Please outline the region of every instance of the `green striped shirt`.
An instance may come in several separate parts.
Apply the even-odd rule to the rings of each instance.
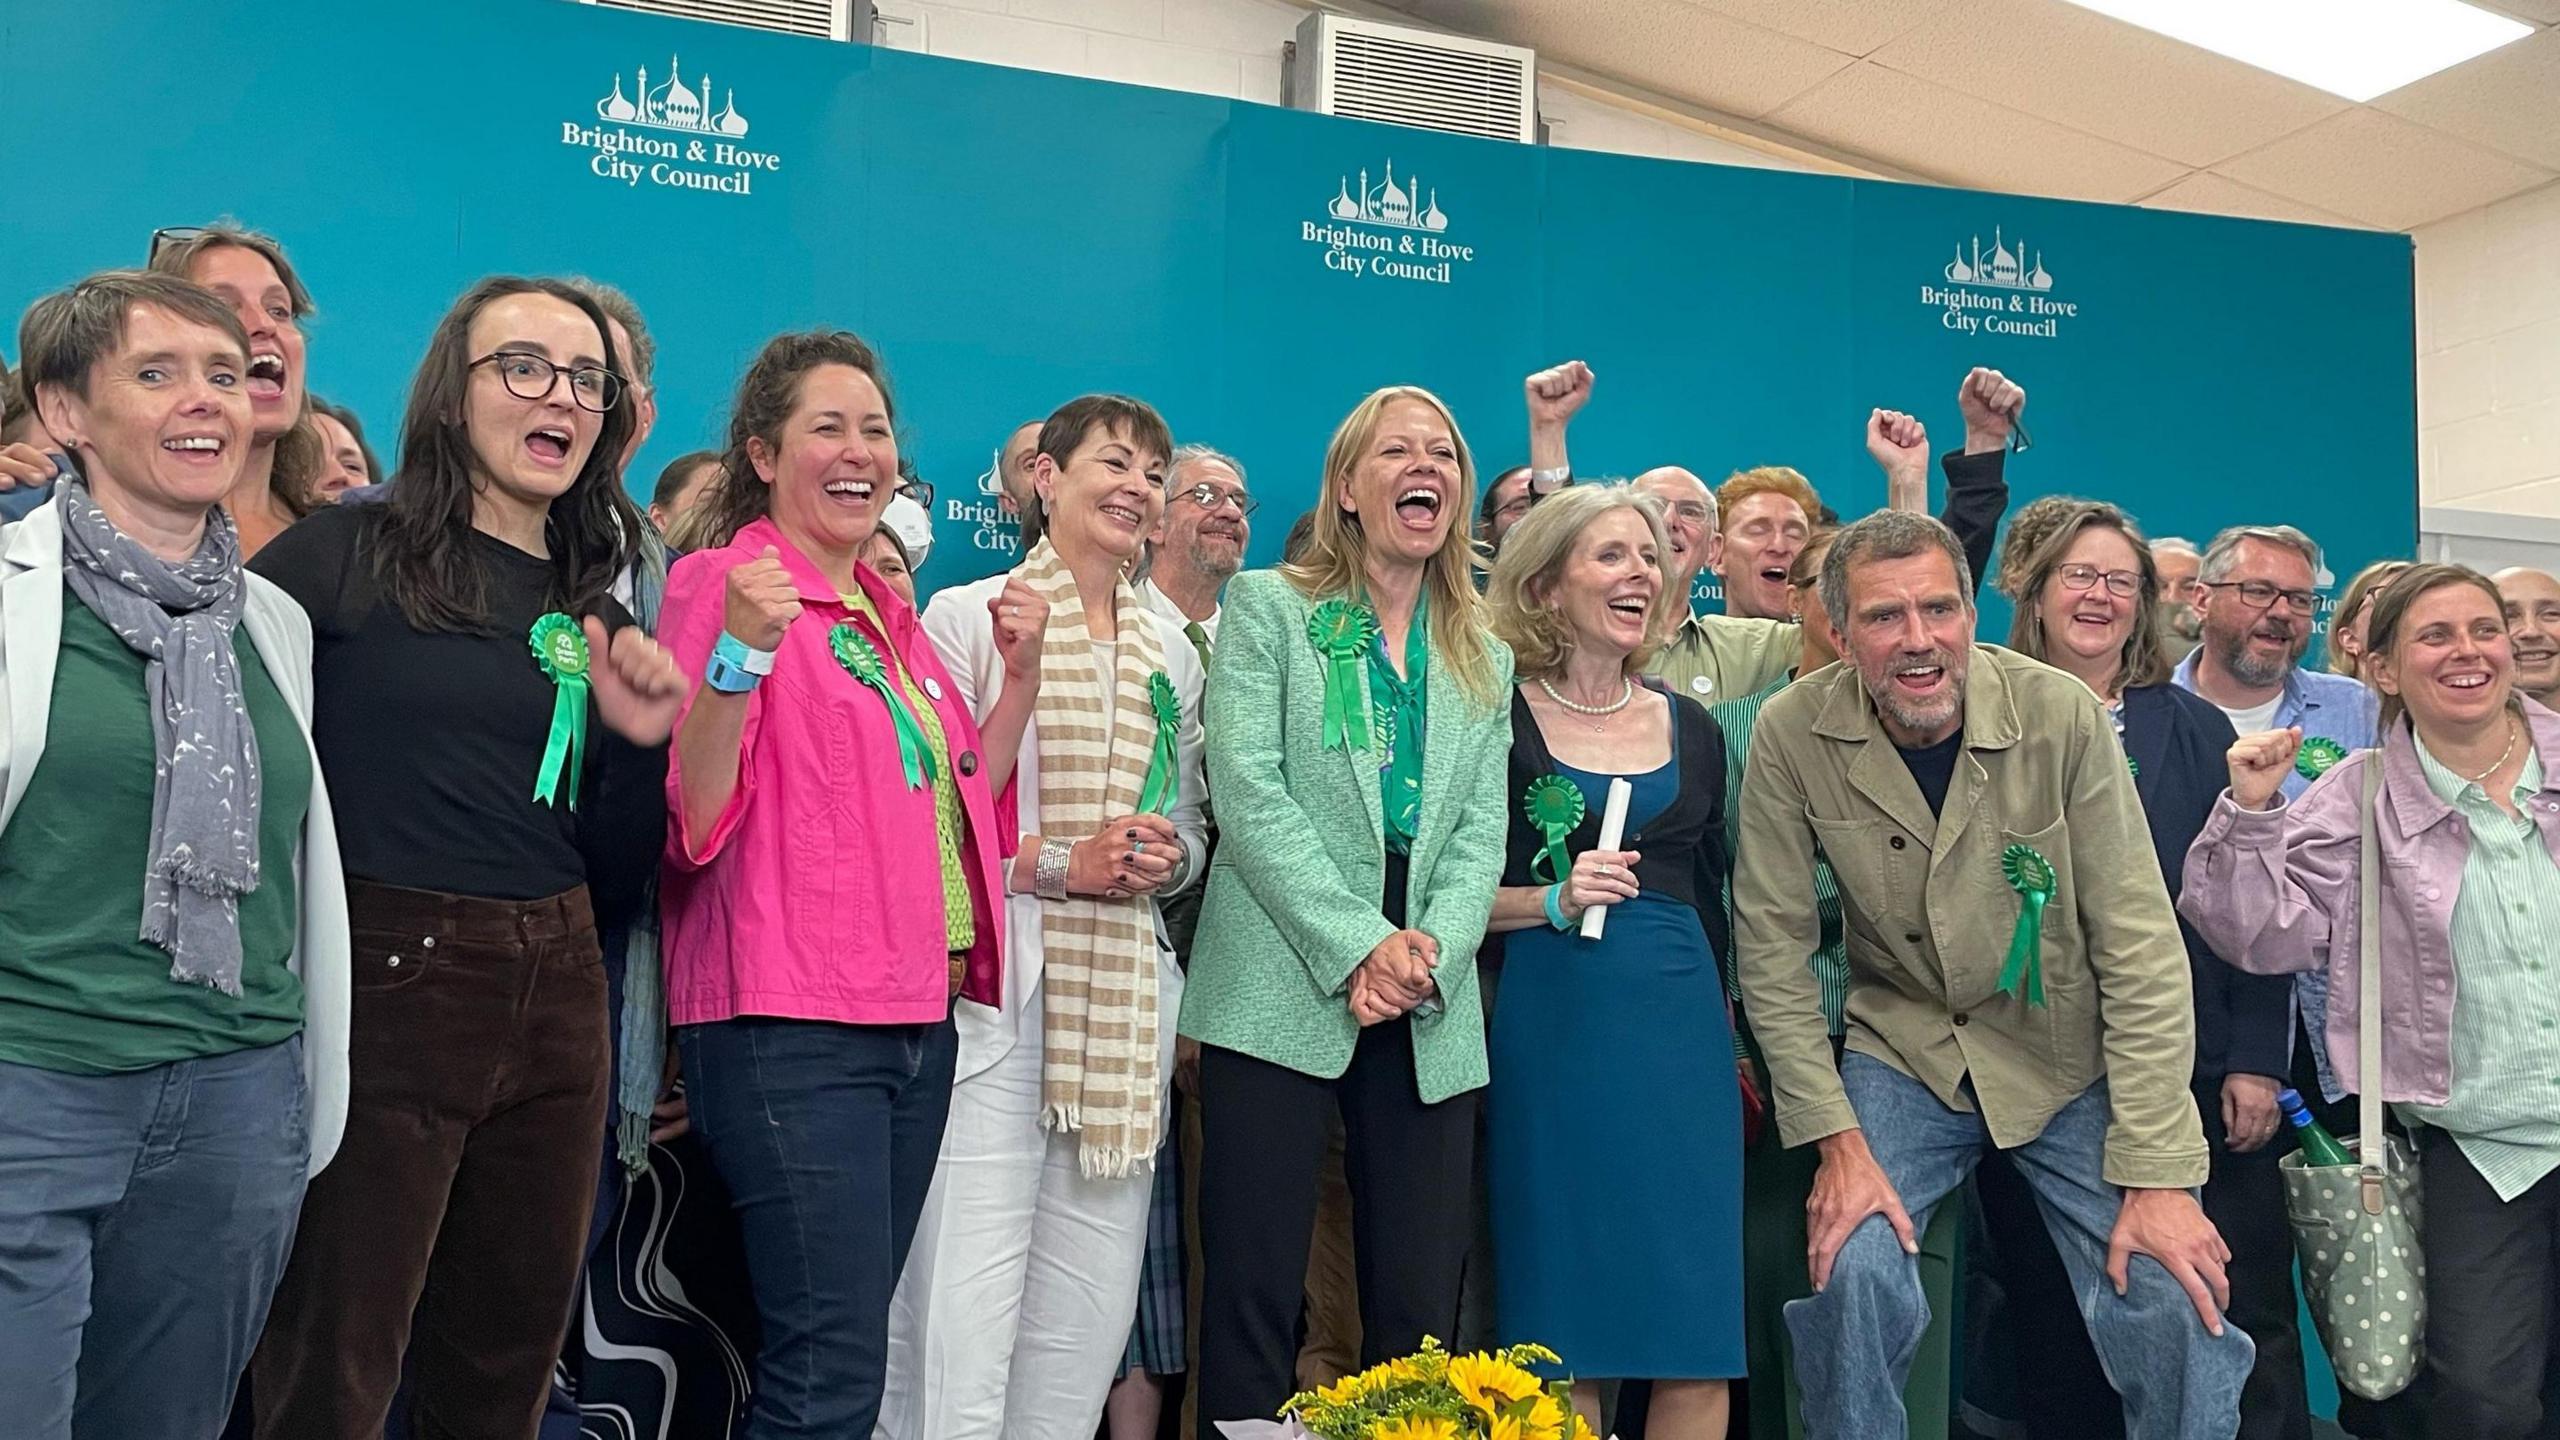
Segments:
[[[2560,987],[2553,984],[2550,937],[2560,930],[2560,875],[2526,806],[2541,790],[2544,770],[2532,750],[2513,790],[2520,815],[2511,815],[2491,801],[2483,787],[2442,766],[2420,742],[2417,753],[2428,785],[2468,821],[2472,840],[2460,875],[2449,927],[2457,984],[2450,1030],[2452,1083],[2446,1105],[2404,1107],[2415,1117],[2446,1130],[2501,1199],[2511,1202],[2560,1164]]]
[[[1819,948],[1807,959],[1820,987],[1821,1005],[1832,1038],[1842,1037],[1849,980],[1840,890],[1831,866],[1817,854],[1812,879],[1821,939]],[[1708,706],[1709,712],[1723,731],[1727,759],[1724,818],[1729,855],[1738,854],[1741,794],[1748,751],[1757,719],[1766,702],[1792,681],[1791,675],[1783,674],[1752,693]],[[1728,990],[1738,1004],[1741,996],[1730,958],[1726,957]],[[1731,910],[1730,882],[1728,878],[1724,897],[1729,919]],[[1744,1044],[1737,1031],[1736,1051],[1743,1054]]]

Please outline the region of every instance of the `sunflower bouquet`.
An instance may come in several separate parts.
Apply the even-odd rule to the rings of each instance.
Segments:
[[[1525,1367],[1534,1363],[1557,1364],[1559,1356],[1544,1347],[1526,1343],[1487,1353],[1453,1356],[1428,1337],[1421,1351],[1293,1397],[1283,1408],[1284,1422],[1220,1426],[1234,1440],[1597,1440],[1592,1429],[1571,1409],[1569,1381],[1542,1381]]]

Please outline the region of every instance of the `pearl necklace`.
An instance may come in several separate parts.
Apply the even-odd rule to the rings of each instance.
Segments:
[[[1541,677],[1536,682],[1550,700],[1566,710],[1593,720],[1593,729],[1596,734],[1605,728],[1600,722],[1624,709],[1632,702],[1634,688],[1632,680],[1622,677],[1622,693],[1616,700],[1607,704],[1595,706],[1581,704],[1566,698],[1547,678]]]

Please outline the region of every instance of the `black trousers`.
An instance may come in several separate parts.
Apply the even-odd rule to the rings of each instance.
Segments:
[[[1425,1336],[1454,1336],[1462,1276],[1473,1231],[1472,1158],[1480,1091],[1425,1105],[1417,1088],[1410,1017],[1366,1028],[1341,1079],[1322,1079],[1219,1047],[1204,1047],[1199,1074],[1203,1121],[1199,1221],[1205,1277],[1196,1379],[1198,1440],[1218,1440],[1218,1420],[1271,1419],[1295,1389],[1294,1364],[1316,1197],[1316,1174],[1336,1111],[1343,1122],[1364,1367],[1417,1350]]]
[[[2501,1201],[2449,1134],[2429,1127],[2420,1139],[2426,1203],[2421,1239],[2427,1261],[2427,1357],[2433,1392],[2428,1433],[2432,1440],[2527,1440],[2552,1433],[2543,1396],[2560,1264],[2560,1171],[2545,1177],[2512,1201]]]
[[[2231,1153],[2222,1124],[2219,1077],[2198,1077],[2191,1085],[2211,1155],[2202,1206],[2232,1252],[2228,1319],[2258,1343],[2257,1361],[2241,1397],[2240,1440],[2309,1440],[2311,1432],[2293,1278],[2293,1249],[2275,1160],[2294,1147],[2283,1131],[2257,1152]],[[2017,1349],[2015,1419],[2034,1435],[2068,1435],[2088,1440],[2123,1435],[2121,1404],[2100,1367],[2080,1319],[2071,1284],[2045,1231],[2031,1191],[2003,1157],[1986,1156],[1975,1177],[1985,1222],[1996,1236],[2009,1345]]]

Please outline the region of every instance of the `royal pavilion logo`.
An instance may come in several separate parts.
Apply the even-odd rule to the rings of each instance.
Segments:
[[[780,171],[782,157],[739,144],[750,130],[749,121],[739,112],[734,88],[715,92],[708,69],[698,71],[691,85],[684,80],[680,57],[671,57],[663,79],[653,83],[646,64],[634,71],[627,90],[622,73],[614,74],[608,94],[593,103],[596,124],[564,120],[559,143],[589,153],[588,168],[594,176],[636,188],[642,184],[739,196],[752,195],[756,176]],[[642,131],[666,132],[684,138],[662,138]],[[714,93],[722,96],[718,110],[713,108]]]
[[[1993,334],[2046,339],[2059,338],[2064,322],[2080,318],[2079,304],[2054,296],[2055,279],[2045,264],[2043,254],[1996,226],[1987,251],[1978,233],[1959,243],[1940,273],[1946,284],[1922,283],[1919,303],[1939,314],[1941,327],[1968,335]]]
[[[1353,279],[1385,279],[1447,285],[1475,260],[1475,247],[1446,239],[1452,221],[1439,205],[1437,187],[1426,189],[1412,171],[1399,181],[1391,157],[1375,184],[1368,168],[1338,176],[1336,193],[1323,207],[1322,218],[1300,221],[1300,238],[1304,243],[1321,247],[1324,268]]]

